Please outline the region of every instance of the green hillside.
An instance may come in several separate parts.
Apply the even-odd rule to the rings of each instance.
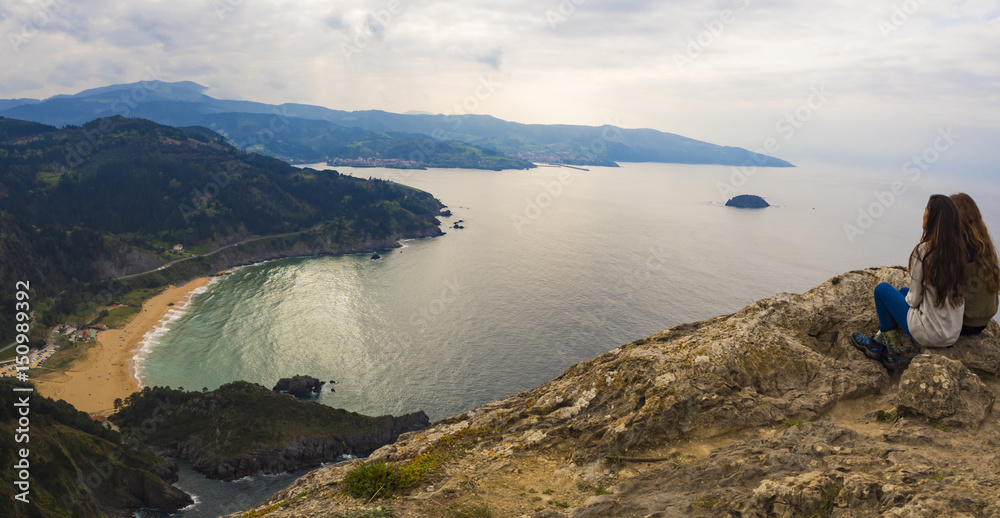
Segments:
[[[96,266],[99,261],[123,263],[141,256],[154,266],[179,257],[168,250],[178,243],[191,250],[207,252],[218,244],[238,241],[241,237],[289,234],[318,228],[313,240],[321,241],[327,250],[340,251],[363,248],[365,243],[441,234],[436,216],[444,206],[428,193],[386,181],[359,179],[334,172],[295,168],[279,160],[235,149],[216,133],[204,128],[177,129],[140,119],[113,117],[60,129],[9,119],[0,119],[0,182],[0,282],[12,287],[19,279],[32,282],[32,308],[54,316],[69,313],[86,292],[87,286],[103,278]],[[179,263],[173,279],[160,276],[156,282],[167,282],[208,272],[209,261]],[[0,343],[8,343],[12,335],[11,313],[0,314]],[[293,245],[294,236],[285,241],[266,244],[271,248]],[[0,303],[10,308],[12,292],[5,291]]]
[[[0,379],[0,432],[11,447],[0,448],[0,461],[5,467],[0,473],[0,517],[100,517],[116,515],[145,506],[177,509],[191,503],[190,497],[170,485],[176,468],[169,461],[150,452],[145,445],[135,441],[124,447],[120,441],[121,435],[91,420],[87,414],[77,411],[67,403],[12,389],[23,385],[10,379]],[[20,407],[14,407],[26,394],[31,394],[28,404],[29,426],[25,428],[18,424]],[[23,470],[29,474],[27,494],[15,487],[14,481]],[[26,469],[13,469],[21,461],[21,449],[28,450]],[[14,499],[15,494],[21,494],[29,503]],[[15,442],[18,438],[27,439],[19,443]]]
[[[135,429],[156,413],[162,401],[170,401],[173,409],[145,439],[150,444],[169,452],[170,456],[190,460],[194,469],[211,478],[234,479],[250,474],[283,472],[332,461],[344,454],[363,455],[394,440],[399,434],[424,428],[430,423],[423,412],[397,416],[371,417],[323,405],[314,401],[301,401],[290,395],[276,393],[265,387],[243,381],[236,381],[207,392],[189,391],[164,387],[147,387],[128,396],[112,419],[123,429]]]

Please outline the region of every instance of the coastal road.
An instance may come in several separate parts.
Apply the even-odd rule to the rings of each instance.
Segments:
[[[264,239],[278,238],[301,234],[314,231],[320,228],[323,224],[322,222],[309,229],[300,231],[249,238],[242,241],[221,247],[213,251],[204,254],[192,256],[174,260],[147,271],[114,278],[115,280],[124,279],[140,276],[167,268],[177,263],[189,260],[212,255],[228,248]],[[16,341],[0,347],[0,352],[16,345]]]
[[[260,240],[286,237],[314,231],[320,228],[323,224],[322,222],[309,229],[305,230],[287,233],[262,236],[246,239],[242,241],[221,247],[217,249],[207,253],[174,260],[152,269],[143,272],[117,277],[114,280],[124,279],[136,277],[165,269],[175,264],[193,259],[210,256],[229,248]]]

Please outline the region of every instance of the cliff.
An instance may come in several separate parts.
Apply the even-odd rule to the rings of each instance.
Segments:
[[[134,247],[112,238],[105,236],[103,239],[105,244],[104,248],[105,253],[94,260],[92,264],[96,272],[96,278],[101,279],[116,278],[149,270],[164,264],[163,260],[148,251]]]
[[[387,461],[412,475],[389,499],[377,502],[346,496],[344,477],[364,461],[357,460],[321,468],[306,475],[256,509],[256,516],[323,516],[376,505],[392,508],[394,516],[440,516],[443,509],[488,511],[494,516],[572,517],[643,516],[828,516],[865,517],[1000,516],[1000,429],[992,411],[1000,370],[1000,327],[995,322],[979,337],[965,337],[948,350],[923,350],[908,340],[901,346],[902,368],[892,375],[848,343],[851,331],[872,332],[878,327],[871,294],[878,281],[903,286],[908,280],[904,267],[885,267],[844,273],[802,294],[781,293],[728,315],[673,327],[571,367],[559,377],[539,387],[432,424],[372,453],[370,461]]]
[[[229,481],[243,477],[292,471],[335,461],[345,454],[365,455],[394,440],[400,435],[426,427],[430,421],[423,411],[405,415],[371,417],[310,402],[303,402],[290,395],[276,393],[260,385],[239,381],[224,385],[211,392],[187,392],[166,387],[148,387],[130,396],[112,419],[121,429],[137,429],[145,422],[156,419],[160,425],[145,435],[145,440],[159,455],[190,460],[193,469],[207,477]],[[167,415],[158,415],[163,407],[171,408]]]

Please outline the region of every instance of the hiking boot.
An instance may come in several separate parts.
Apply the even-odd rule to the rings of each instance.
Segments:
[[[899,362],[899,356],[891,344],[885,344],[882,357],[880,359],[883,366],[891,373],[897,369]]]
[[[879,332],[870,337],[862,335],[859,333],[852,333],[850,340],[854,346],[862,351],[868,358],[872,359],[879,360],[886,369],[891,373],[896,371],[899,363],[899,357],[885,333]]]
[[[856,332],[851,334],[850,339],[852,345],[862,351],[869,359],[881,360],[883,356],[883,353],[886,348],[884,343],[875,339],[875,337],[869,337]]]

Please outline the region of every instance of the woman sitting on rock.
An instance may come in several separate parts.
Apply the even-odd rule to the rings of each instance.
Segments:
[[[949,347],[956,342],[962,329],[967,283],[965,242],[956,204],[947,196],[936,194],[930,197],[923,216],[923,236],[911,253],[909,264],[911,278],[909,288],[897,289],[883,281],[874,289],[874,299],[879,322],[879,331],[871,338],[854,332],[851,337],[852,343],[870,358],[877,359],[890,371],[896,369],[898,356],[894,349],[899,343],[898,329],[902,329],[922,347],[937,348]]]
[[[957,193],[950,196],[958,210],[961,224],[965,233],[965,242],[968,262],[966,266],[969,282],[962,330],[961,335],[973,335],[981,333],[997,313],[1000,300],[1000,266],[995,247],[977,205],[971,197],[964,193]]]

